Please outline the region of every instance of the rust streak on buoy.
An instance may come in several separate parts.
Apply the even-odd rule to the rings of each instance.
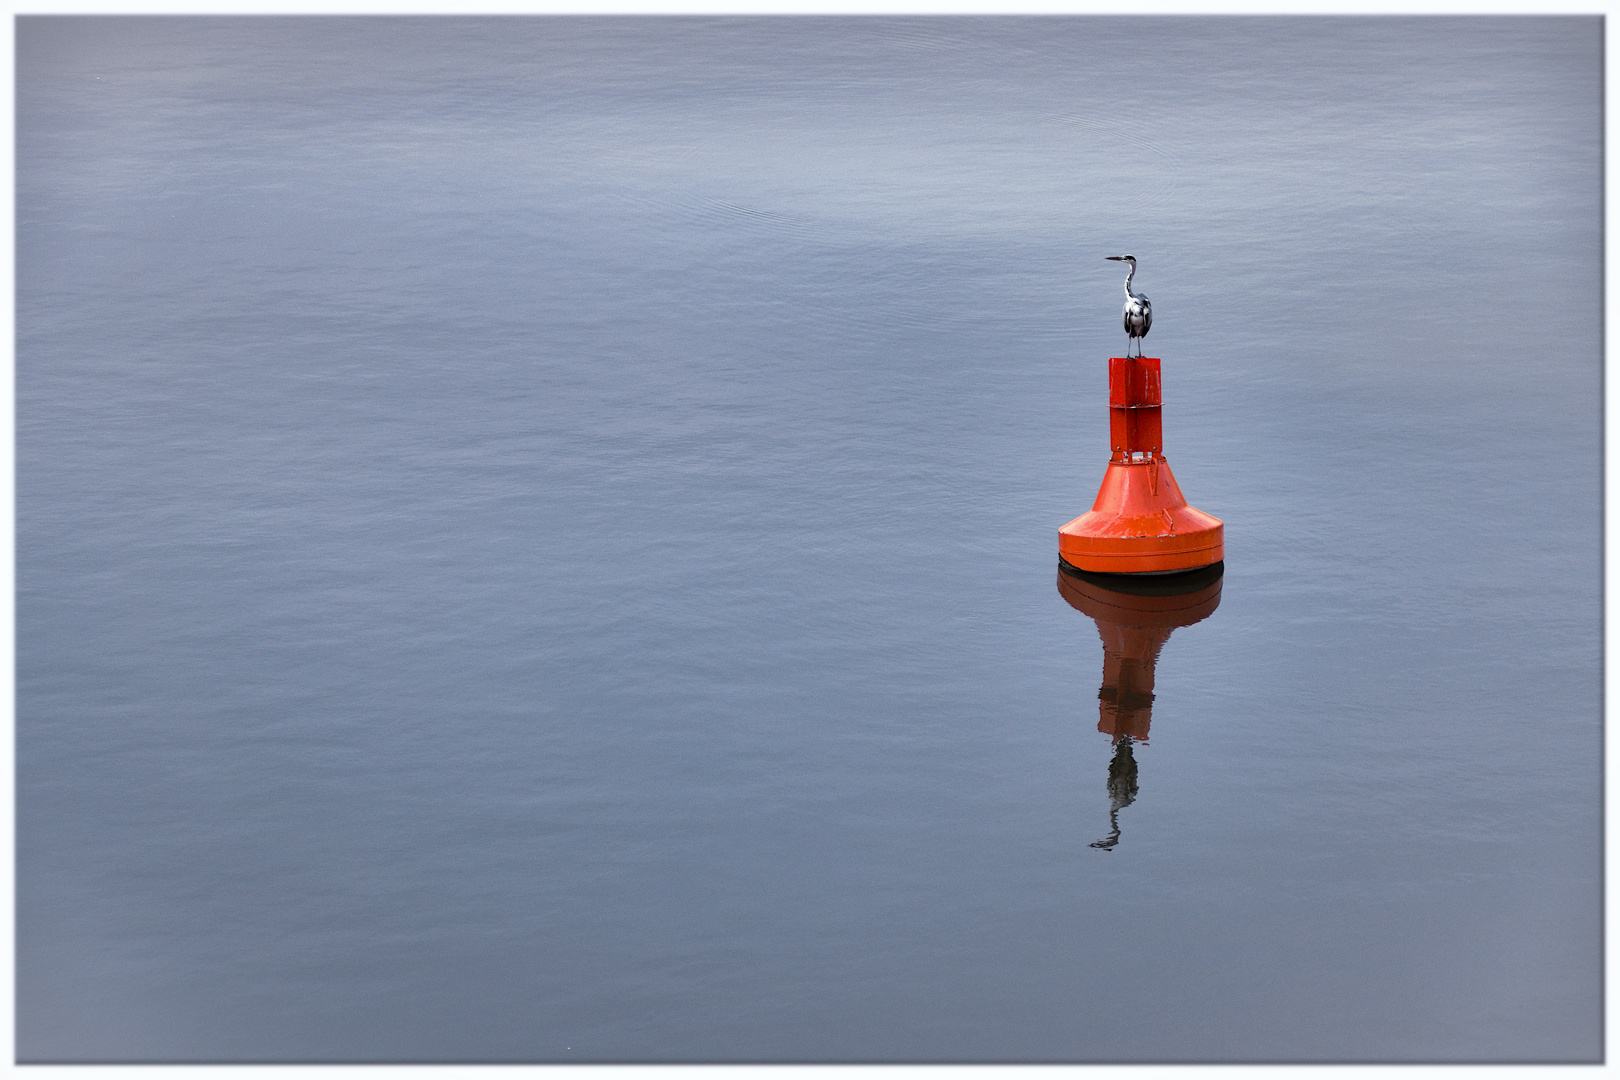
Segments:
[[[1112,455],[1092,509],[1060,528],[1059,559],[1076,569],[1102,573],[1153,574],[1198,569],[1224,560],[1223,521],[1188,505],[1162,452],[1162,402],[1159,358],[1115,357],[1109,361],[1109,400]]]

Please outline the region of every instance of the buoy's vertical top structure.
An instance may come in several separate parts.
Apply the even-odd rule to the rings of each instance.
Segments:
[[[1162,396],[1159,358],[1110,358],[1109,369],[1110,440],[1113,453],[1111,461],[1130,461],[1132,454],[1160,456],[1162,447]]]
[[[1109,360],[1110,458],[1093,509],[1060,528],[1059,559],[1077,569],[1103,573],[1168,573],[1210,566],[1224,558],[1224,526],[1220,520],[1188,505],[1164,456],[1160,358],[1114,357]]]

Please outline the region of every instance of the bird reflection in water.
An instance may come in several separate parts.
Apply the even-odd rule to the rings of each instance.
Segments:
[[[1120,841],[1119,811],[1133,802],[1138,792],[1137,767],[1132,744],[1147,742],[1154,696],[1155,665],[1161,649],[1174,630],[1207,619],[1219,605],[1224,563],[1173,575],[1114,575],[1080,571],[1060,562],[1057,584],[1061,595],[1071,606],[1094,619],[1104,646],[1103,682],[1099,691],[1099,731],[1111,736],[1116,749],[1109,767],[1107,784],[1110,800],[1110,835],[1089,845],[1109,851]]]
[[[1110,798],[1110,833],[1106,838],[1093,842],[1089,846],[1094,848],[1111,849],[1118,843],[1120,835],[1118,814],[1121,809],[1133,802],[1138,790],[1137,777],[1137,767],[1132,751],[1132,738],[1128,735],[1121,737],[1109,766],[1107,786]]]

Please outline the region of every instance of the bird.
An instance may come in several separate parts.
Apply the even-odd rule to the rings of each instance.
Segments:
[[[1137,268],[1135,255],[1127,255],[1106,257],[1108,261],[1126,261],[1130,267],[1124,286],[1127,298],[1122,313],[1123,326],[1128,336],[1127,358],[1130,354],[1130,342],[1136,342],[1137,356],[1141,356],[1141,340],[1150,330],[1152,323],[1152,308],[1149,299],[1144,295],[1132,291],[1131,283]]]

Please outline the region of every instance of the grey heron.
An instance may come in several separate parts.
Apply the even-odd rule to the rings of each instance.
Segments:
[[[1134,255],[1127,254],[1122,256],[1106,257],[1109,261],[1125,261],[1130,267],[1124,286],[1127,298],[1122,313],[1123,326],[1128,336],[1127,358],[1130,354],[1130,343],[1134,342],[1137,347],[1137,357],[1141,356],[1141,340],[1150,330],[1152,323],[1152,310],[1150,301],[1147,297],[1132,290],[1131,283],[1136,271],[1136,259]]]

